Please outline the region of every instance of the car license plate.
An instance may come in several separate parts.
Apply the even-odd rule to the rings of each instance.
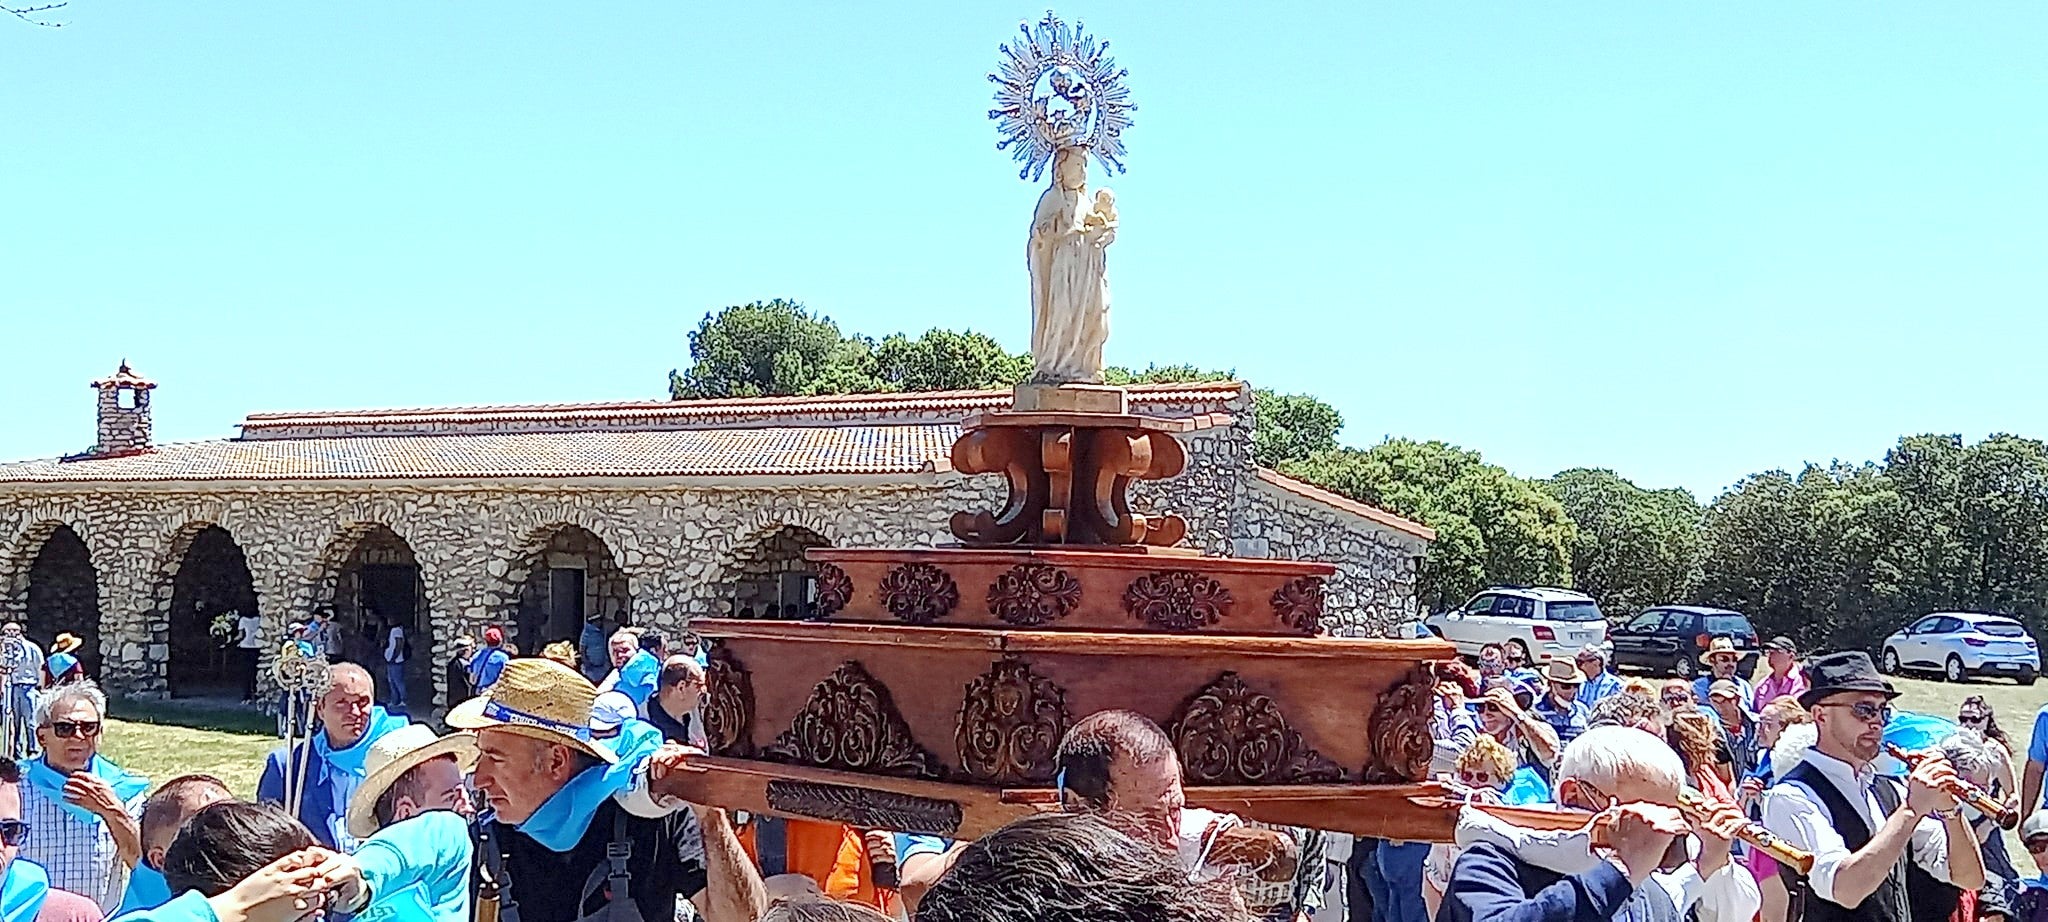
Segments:
[[[1569,640],[1582,642],[1592,640],[1595,635],[1594,631],[1571,631],[1566,633]]]

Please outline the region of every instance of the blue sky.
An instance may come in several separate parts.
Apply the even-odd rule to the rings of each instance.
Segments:
[[[1258,385],[1319,394],[1343,410],[1354,445],[1392,434],[1452,440],[1531,477],[1578,465],[1610,466],[1648,486],[1683,485],[1708,498],[1748,472],[1816,460],[1875,458],[1907,431],[2048,435],[2039,356],[2048,338],[2046,5],[1988,2],[1957,10],[1910,4],[1382,3],[1092,3],[1060,9],[1111,40],[1138,103],[1127,176],[1113,178],[1123,222],[1110,262],[1116,310],[1109,360],[1230,366]],[[125,356],[156,380],[160,439],[221,437],[249,410],[659,397],[703,312],[746,300],[795,297],[859,333],[969,326],[1021,349],[1029,334],[1022,246],[1037,187],[1018,180],[985,115],[997,46],[1043,7],[967,2],[896,4],[133,2],[74,0],[59,31],[0,20],[0,457],[53,456],[91,442],[91,380]]]

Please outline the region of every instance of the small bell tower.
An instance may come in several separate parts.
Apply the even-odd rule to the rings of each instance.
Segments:
[[[152,446],[150,396],[156,384],[134,373],[124,359],[114,375],[91,382],[97,393],[97,441],[88,456],[105,457],[136,454],[150,450]]]

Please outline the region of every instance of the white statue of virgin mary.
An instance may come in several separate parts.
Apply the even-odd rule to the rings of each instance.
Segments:
[[[1106,250],[1116,237],[1117,217],[1112,192],[1101,188],[1091,197],[1085,187],[1087,147],[1062,147],[1053,157],[1053,182],[1038,201],[1028,245],[1028,264],[1031,275],[1032,321],[1031,349],[1035,364],[1031,384],[1101,383],[1103,379],[1103,348],[1109,333],[1110,294],[1106,274]]]

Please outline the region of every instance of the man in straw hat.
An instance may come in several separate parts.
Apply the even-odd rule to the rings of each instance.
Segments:
[[[1713,637],[1702,658],[1709,668],[1709,674],[1696,678],[1693,683],[1693,694],[1695,703],[1703,707],[1710,706],[1710,693],[1712,684],[1719,680],[1727,680],[1736,683],[1745,709],[1753,698],[1753,688],[1747,680],[1737,675],[1742,655],[1730,637]]]
[[[345,813],[348,834],[363,841],[352,858],[361,878],[369,883],[368,906],[408,906],[399,918],[429,918],[442,922],[468,922],[471,911],[470,871],[474,856],[468,820],[473,812],[463,778],[476,761],[475,734],[460,731],[438,738],[429,728],[413,723],[383,736],[370,745],[364,777]]]
[[[86,679],[84,668],[76,654],[83,642],[71,633],[59,633],[52,643],[49,655],[45,662],[45,685],[52,687]]]
[[[1562,659],[1551,659],[1542,670],[1546,685],[1546,692],[1529,710],[1545,722],[1557,733],[1559,745],[1567,745],[1587,728],[1590,721],[1590,707],[1576,700],[1585,679],[1577,666]]]
[[[383,736],[409,724],[406,718],[392,715],[373,703],[374,682],[367,670],[356,664],[343,663],[330,667],[328,688],[317,700],[315,713],[320,721],[308,740],[292,747],[275,750],[268,757],[257,788],[258,801],[290,804],[296,797],[297,817],[324,847],[347,852],[353,844],[344,826],[346,808],[365,775],[366,761],[373,744]],[[299,791],[288,790],[287,779]]]
[[[1845,920],[1904,922],[1912,918],[1909,898],[1914,889],[1940,883],[1972,891],[1985,885],[1984,867],[1974,832],[1947,789],[1957,774],[1938,754],[1920,761],[1905,781],[1875,774],[1872,765],[1880,753],[1896,692],[1863,652],[1841,652],[1815,658],[1810,669],[1811,687],[1797,699],[1810,713],[1819,738],[1795,764],[1775,765],[1779,781],[1763,794],[1763,823],[1776,836],[1816,857],[1807,878],[1787,881],[1806,922]]]
[[[649,788],[683,766],[692,749],[661,745],[658,731],[632,718],[606,741],[591,729],[597,690],[575,670],[546,659],[512,659],[486,695],[458,704],[446,718],[452,728],[476,731],[479,756],[472,781],[488,802],[489,812],[479,819],[478,881],[497,887],[500,919],[571,920],[606,913],[658,922],[674,919],[679,897],[689,897],[708,918],[751,918],[760,905],[758,881],[731,872],[745,860],[722,811],[688,809],[682,801],[656,796]],[[711,844],[708,876],[706,840]]]

